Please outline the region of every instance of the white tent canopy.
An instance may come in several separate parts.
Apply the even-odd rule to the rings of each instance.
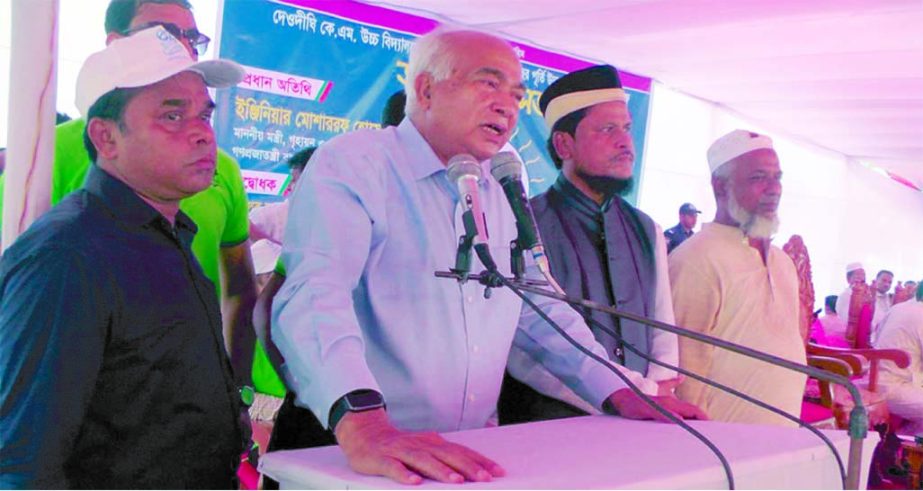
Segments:
[[[443,0],[389,0],[370,3],[450,22],[489,29],[518,40],[602,62],[652,78],[673,89],[720,105],[776,133],[882,167],[923,185],[923,3],[919,0],[590,0],[467,0],[463,2]]]
[[[842,266],[856,260],[864,260],[871,274],[879,268],[895,269],[899,280],[918,279],[923,272],[923,257],[915,251],[923,240],[923,194],[872,173],[862,165],[881,166],[923,186],[923,28],[923,0],[572,0],[565,2],[544,0],[468,1],[430,0],[365,0],[369,3],[446,22],[483,28],[512,39],[614,66],[655,79],[639,205],[665,226],[675,224],[677,204],[691,200],[704,210],[703,220],[709,220],[714,206],[704,162],[705,148],[719,134],[736,127],[746,127],[775,136],[786,174],[780,240],[796,233],[802,235],[811,252],[818,298],[845,287]],[[77,69],[88,54],[103,47],[102,18],[108,0],[60,0],[61,10],[58,108],[73,115],[73,87]],[[0,92],[6,93],[9,73],[9,0],[0,0]],[[201,30],[217,35],[221,0],[191,0]]]

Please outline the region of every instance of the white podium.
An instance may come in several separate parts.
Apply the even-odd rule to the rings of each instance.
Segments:
[[[728,483],[720,461],[704,444],[681,428],[671,424],[628,420],[609,416],[586,417],[449,433],[443,436],[448,440],[471,447],[499,463],[507,472],[506,476],[488,483],[444,484],[428,480],[413,489],[447,488],[552,489],[622,488],[643,489],[727,489]],[[842,481],[832,452],[818,437],[806,429],[691,421],[691,425],[714,443],[728,459],[738,489],[842,489]],[[327,489],[376,489],[405,487],[385,478],[360,475],[350,470],[339,448],[333,447],[274,452],[263,456],[259,471],[279,481],[282,489],[322,488]],[[845,467],[847,460],[849,439],[844,431],[824,431],[839,452]],[[873,434],[865,441],[860,482],[864,485],[877,436]]]

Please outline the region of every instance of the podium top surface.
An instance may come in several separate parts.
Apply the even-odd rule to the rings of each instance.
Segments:
[[[629,420],[608,416],[584,417],[449,433],[442,435],[447,439],[478,451],[505,467],[508,475],[488,483],[465,483],[463,488],[535,489],[592,488],[675,489],[728,489],[727,479],[719,460],[703,443],[680,427],[672,424]],[[838,467],[830,449],[808,429],[701,421],[690,421],[691,425],[715,444],[728,459],[738,489],[770,488],[783,489],[842,489],[842,483]],[[279,481],[284,488],[398,488],[403,486],[384,478],[361,475],[351,471],[338,446],[269,453],[261,460],[260,471]],[[838,450],[845,466],[847,462],[849,437],[842,431],[824,431]],[[860,482],[864,483],[874,441],[867,438],[863,447],[863,464]],[[419,488],[457,488],[461,485],[445,484],[427,480]]]

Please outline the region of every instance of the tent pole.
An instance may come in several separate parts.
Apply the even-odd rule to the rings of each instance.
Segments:
[[[6,160],[4,195],[0,251],[4,250],[44,212],[50,208],[50,189],[54,147],[54,133],[56,110],[58,26],[59,0],[12,0],[12,24],[8,126],[8,146]]]

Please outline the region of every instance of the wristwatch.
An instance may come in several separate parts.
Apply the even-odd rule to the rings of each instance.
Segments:
[[[331,408],[328,423],[328,428],[332,431],[347,412],[362,412],[385,407],[384,399],[380,393],[374,390],[368,389],[360,389],[348,393],[336,401]]]

